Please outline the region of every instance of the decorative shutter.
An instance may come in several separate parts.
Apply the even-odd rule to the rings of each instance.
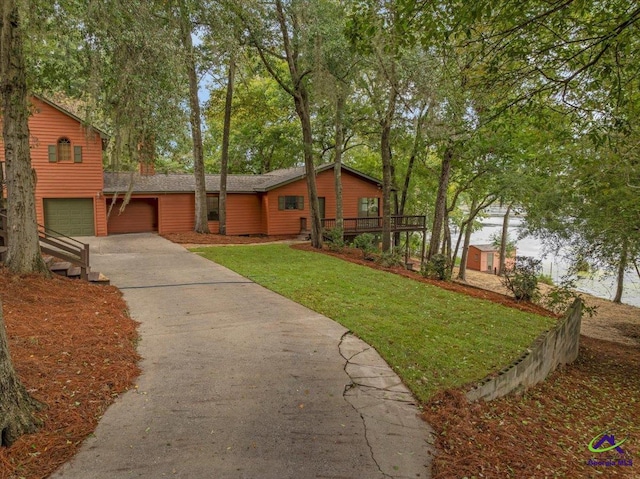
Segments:
[[[278,199],[278,209],[280,210],[284,210],[285,208],[285,197],[283,196],[279,196]]]
[[[297,199],[297,209],[300,210],[304,210],[304,196],[298,196]]]
[[[74,163],[82,163],[82,146],[74,146]]]
[[[49,145],[48,148],[48,158],[49,162],[57,162],[57,146],[55,145]]]

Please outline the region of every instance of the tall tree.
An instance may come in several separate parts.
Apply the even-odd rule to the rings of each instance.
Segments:
[[[311,119],[310,96],[307,77],[314,73],[312,64],[305,64],[306,55],[303,54],[303,47],[309,39],[304,37],[304,28],[309,20],[308,14],[313,2],[288,2],[285,7],[283,0],[276,0],[274,6],[260,13],[268,24],[271,18],[270,25],[256,25],[251,22],[246,24],[251,32],[251,40],[267,70],[278,83],[293,99],[296,113],[299,119],[302,131],[305,171],[310,206],[311,234],[311,243],[314,248],[322,248],[322,228],[315,173],[313,135]],[[282,74],[282,61],[286,66],[288,77]],[[277,32],[278,40],[271,33]],[[267,38],[271,44],[266,43]]]
[[[185,67],[189,82],[189,97],[191,130],[193,145],[195,188],[195,218],[194,231],[200,233],[210,233],[208,223],[204,160],[200,106],[196,54],[192,39],[193,27],[190,14],[186,0],[179,0],[178,11],[178,18],[182,44],[184,49]]]
[[[221,235],[226,235],[226,220],[227,190],[227,183],[229,152],[229,147],[231,124],[233,97],[233,93],[235,74],[235,56],[232,52],[229,56],[229,61],[226,94],[225,103],[223,132],[221,158],[220,184],[219,205],[219,231]]]
[[[22,43],[21,20],[18,8],[14,0],[7,0],[2,3],[0,22],[0,68],[2,103],[3,134],[8,181],[9,208],[8,213],[8,234],[9,246],[7,263],[12,270],[21,273],[42,272],[46,269],[40,253],[35,217],[34,176],[30,163],[28,122],[27,115],[27,93]],[[38,423],[33,413],[38,404],[31,399],[17,377],[9,353],[1,302],[0,303],[0,446],[9,446],[22,434],[34,431]]]
[[[31,165],[28,118],[28,95],[22,37],[23,33],[19,8],[14,0],[7,0],[2,3],[2,23],[0,33],[0,65],[4,151],[6,164],[8,244],[6,264],[12,272],[50,274],[44,262],[40,251],[36,217],[35,198],[35,187],[36,177]]]

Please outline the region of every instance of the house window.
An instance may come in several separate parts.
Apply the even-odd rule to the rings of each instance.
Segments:
[[[360,198],[358,208],[358,217],[362,218],[365,217],[379,217],[379,198],[375,198]]]
[[[279,210],[304,210],[304,196],[279,196],[278,198],[279,206]]]
[[[71,161],[72,158],[71,153],[71,141],[67,138],[63,137],[58,140],[57,145],[57,161]]]
[[[215,196],[207,196],[207,217],[209,221],[219,221],[219,197]]]

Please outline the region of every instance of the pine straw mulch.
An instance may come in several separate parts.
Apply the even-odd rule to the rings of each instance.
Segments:
[[[488,478],[615,477],[640,478],[640,381],[640,349],[636,346],[629,346],[582,336],[579,357],[575,362],[556,371],[543,382],[519,395],[511,395],[488,402],[468,403],[460,390],[444,391],[433,398],[424,406],[424,419],[436,430],[438,454],[434,461],[433,479]],[[606,431],[614,435],[617,442],[628,438],[622,447],[625,453],[590,453],[587,446],[593,438]]]
[[[117,396],[128,389],[140,371],[136,364],[139,358],[135,349],[137,323],[129,318],[126,305],[119,291],[115,287],[93,285],[80,281],[55,276],[51,279],[33,275],[20,276],[10,274],[5,268],[0,268],[0,297],[2,301],[10,351],[15,368],[22,382],[34,398],[46,406],[36,414],[44,424],[36,433],[21,437],[9,449],[0,449],[0,479],[45,478],[73,456],[83,440],[94,430],[100,417]]]
[[[278,241],[292,240],[296,237],[289,235],[271,236],[257,235],[243,236],[239,236],[212,234],[207,234],[192,232],[183,232],[179,233],[171,233],[160,235],[169,240],[177,244],[188,245],[243,245],[265,243],[270,243]]]

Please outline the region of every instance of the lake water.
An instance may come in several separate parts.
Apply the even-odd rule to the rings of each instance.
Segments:
[[[516,242],[517,255],[534,257],[542,260],[543,273],[552,277],[556,284],[560,284],[562,276],[566,274],[568,264],[559,256],[548,255],[543,257],[543,247],[541,241],[533,237],[528,236]],[[615,276],[606,275],[602,272],[596,272],[593,277],[579,278],[576,283],[576,289],[592,295],[612,300],[616,291],[616,281]],[[471,244],[490,244],[494,235],[500,235],[502,230],[502,217],[491,217],[484,220],[484,227],[472,234]],[[628,304],[640,307],[640,279],[634,268],[626,271],[622,302]],[[514,218],[509,229],[510,239],[514,240],[519,237],[521,231],[518,218]]]

